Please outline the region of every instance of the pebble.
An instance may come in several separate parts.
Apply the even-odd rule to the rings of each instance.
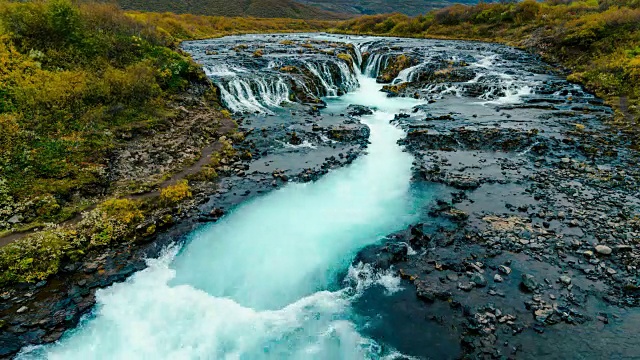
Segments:
[[[446,278],[450,281],[455,282],[459,280],[459,278],[457,274],[454,273],[450,273],[446,275]]]
[[[512,271],[510,267],[504,265],[500,265],[498,268],[499,271],[506,275],[509,275]]]
[[[609,247],[605,245],[597,245],[595,248],[596,252],[602,255],[609,255],[612,253],[612,249]]]
[[[474,287],[474,283],[472,282],[469,282],[465,283],[458,283],[458,288],[464,291],[471,291]]]
[[[27,311],[28,309],[28,307],[24,306],[23,306],[19,308],[16,312],[20,314],[21,313],[23,313]]]
[[[495,274],[494,277],[494,282],[498,282],[499,283],[503,282],[503,279],[501,275],[497,274]]]
[[[567,285],[571,284],[572,280],[571,277],[570,277],[566,275],[562,275],[561,277],[560,275],[559,281],[565,285]]]
[[[479,273],[475,273],[471,276],[471,280],[477,287],[481,288],[487,286],[487,281],[483,275]]]

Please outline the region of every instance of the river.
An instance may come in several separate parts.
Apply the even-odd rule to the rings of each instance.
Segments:
[[[245,41],[263,41],[266,47],[281,48],[289,45],[276,36],[233,37],[186,44],[219,88],[225,105],[233,111],[276,115],[294,96],[323,99],[323,113],[340,114],[352,103],[375,109],[372,115],[362,116],[361,121],[370,128],[370,143],[366,153],[349,166],[333,171],[314,183],[294,183],[242,204],[217,223],[203,226],[189,236],[184,245],[168,248],[160,258],[148,260],[148,269],[139,272],[126,281],[98,291],[96,308],[78,326],[53,345],[25,349],[18,358],[81,359],[329,359],[396,358],[401,354],[383,341],[365,335],[368,321],[352,307],[367,288],[376,285],[389,295],[399,290],[400,280],[393,271],[376,273],[366,266],[351,264],[357,252],[418,220],[425,203],[430,203],[437,193],[437,187],[416,190],[412,185],[412,156],[396,143],[406,134],[390,122],[397,114],[427,103],[426,97],[478,93],[474,102],[466,105],[486,112],[485,103],[509,104],[530,93],[538,75],[514,68],[507,72],[501,68],[500,47],[478,50],[471,46],[453,51],[452,43],[429,43],[411,51],[428,59],[399,73],[393,83],[400,84],[415,79],[424,67],[437,60],[467,66],[473,72],[458,74],[461,86],[438,84],[424,90],[422,100],[405,97],[388,97],[375,78],[389,62],[394,49],[378,45],[373,38],[341,38],[324,35],[290,35],[295,41],[326,40],[344,45],[345,41],[354,44],[346,48],[355,64],[351,66],[321,51],[308,56],[283,51],[271,57],[237,57],[217,53]]]

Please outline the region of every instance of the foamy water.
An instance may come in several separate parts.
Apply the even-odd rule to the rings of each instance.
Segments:
[[[390,272],[376,274],[368,266],[348,267],[357,250],[389,233],[403,228],[416,219],[413,195],[410,191],[411,157],[395,143],[404,133],[388,123],[395,113],[418,104],[416,100],[387,98],[373,79],[359,77],[360,90],[330,101],[328,112],[354,104],[374,106],[379,110],[362,120],[371,128],[369,152],[348,167],[334,171],[315,183],[293,184],[242,205],[218,223],[205,226],[194,233],[183,249],[170,249],[159,259],[149,261],[149,267],[133,276],[126,282],[98,291],[94,314],[54,345],[24,349],[19,358],[82,359],[350,359],[396,357],[392,351],[383,352],[380,345],[360,334],[350,306],[368,286],[382,285],[389,294],[399,290],[400,280]],[[348,273],[346,283],[339,283],[339,273]]]

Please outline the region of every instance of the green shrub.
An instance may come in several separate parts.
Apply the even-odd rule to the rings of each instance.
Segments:
[[[52,274],[57,272],[62,261],[65,257],[66,251],[75,246],[78,240],[75,233],[66,231],[58,228],[54,228],[30,235],[18,241],[0,248],[0,286],[12,282],[33,282],[45,279]]]

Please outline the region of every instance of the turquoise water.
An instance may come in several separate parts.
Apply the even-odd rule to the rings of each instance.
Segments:
[[[410,188],[412,158],[395,143],[404,135],[402,131],[389,124],[394,114],[418,104],[416,100],[387,98],[375,80],[359,76],[360,90],[330,101],[327,111],[337,111],[351,104],[374,106],[378,111],[362,119],[371,129],[371,143],[366,154],[347,167],[332,172],[315,183],[293,184],[241,205],[218,223],[205,226],[192,234],[185,247],[168,249],[160,259],[149,260],[149,267],[133,276],[129,280],[98,292],[95,312],[56,344],[23,350],[20,358],[83,359],[351,359],[393,357],[393,353],[382,353],[379,344],[360,335],[358,321],[351,312],[350,305],[367,286],[376,283],[385,286],[389,292],[396,291],[400,281],[390,273],[374,274],[367,268],[349,266],[356,252],[364,246],[378,242],[382,236],[405,227],[416,219],[416,200]],[[340,275],[346,272],[348,281],[341,283]]]

